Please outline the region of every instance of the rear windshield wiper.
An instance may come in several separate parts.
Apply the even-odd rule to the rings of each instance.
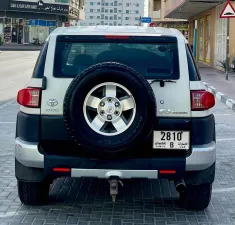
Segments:
[[[159,82],[160,83],[160,87],[164,87],[166,82],[171,83],[176,83],[176,81],[174,80],[169,80],[157,79],[153,79],[155,80],[151,81],[150,85],[152,85],[154,83]]]

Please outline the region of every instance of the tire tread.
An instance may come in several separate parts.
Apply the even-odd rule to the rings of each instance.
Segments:
[[[47,182],[28,182],[18,181],[18,194],[20,199],[23,204],[28,205],[39,205],[47,202],[49,194],[49,190],[50,184]]]
[[[200,185],[192,185],[186,186],[185,192],[181,193],[180,194],[180,199],[185,209],[192,210],[202,210],[208,207],[209,204],[211,199],[212,189],[212,184],[202,184]]]

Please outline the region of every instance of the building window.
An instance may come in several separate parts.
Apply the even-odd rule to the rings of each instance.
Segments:
[[[104,12],[104,8],[102,6],[101,11],[102,12]]]
[[[114,8],[114,13],[117,13],[117,8]]]
[[[108,23],[105,23],[105,25],[108,25]]]
[[[106,1],[105,6],[109,6],[109,3],[107,2]]]
[[[90,5],[93,6],[94,4],[94,2],[90,2]]]
[[[90,12],[93,12],[93,9],[90,9]]]
[[[108,20],[108,16],[105,16],[105,20]]]
[[[105,13],[108,13],[108,9],[105,9]]]
[[[131,5],[128,3],[126,3],[126,6],[129,7]]]
[[[97,16],[97,19],[100,19],[100,16]]]
[[[113,6],[113,3],[110,3],[110,6]]]
[[[110,9],[110,13],[113,13],[113,9]]]
[[[136,10],[135,13],[138,14],[139,14],[139,10]]]
[[[118,10],[119,13],[123,12],[121,11],[123,10]]]
[[[126,20],[129,20],[129,17],[125,17]]]
[[[108,24],[111,26],[114,24],[110,23]]]
[[[101,21],[101,25],[104,25],[104,21]]]
[[[114,17],[110,16],[110,20],[113,20],[113,18]]]
[[[114,6],[117,6],[117,1],[114,1]]]
[[[90,16],[90,19],[93,19],[93,16]]]
[[[97,2],[97,5],[100,5],[100,2]]]
[[[122,6],[122,3],[119,3],[119,6]]]
[[[141,19],[139,17],[135,17],[135,20],[138,21]]]
[[[101,19],[104,19],[104,14],[101,14]]]
[[[139,7],[139,3],[136,3],[136,7]]]
[[[126,10],[126,13],[129,14],[129,10]]]
[[[100,12],[100,9],[97,9],[97,12]]]
[[[117,20],[117,15],[114,15],[114,20]]]
[[[118,17],[118,20],[121,20],[121,17]]]

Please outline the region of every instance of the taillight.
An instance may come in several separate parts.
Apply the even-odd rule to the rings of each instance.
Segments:
[[[105,38],[108,39],[127,39],[130,37],[128,36],[113,35],[106,35]]]
[[[40,101],[41,89],[37,88],[26,88],[19,91],[17,97],[17,102],[21,105],[27,107],[37,108],[40,107]]]
[[[192,110],[197,111],[207,110],[211,108],[215,105],[215,98],[213,94],[209,92],[203,90],[201,91],[191,91],[191,98]]]

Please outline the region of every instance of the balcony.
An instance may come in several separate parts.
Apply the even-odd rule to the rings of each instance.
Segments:
[[[152,15],[153,19],[160,19],[161,17],[161,10],[156,10],[158,11],[153,11]]]
[[[223,3],[225,1],[223,0],[212,0],[214,1],[206,0],[166,0],[168,4],[168,6],[165,11],[165,17],[170,18],[184,19],[188,19],[198,14],[214,7],[219,4]]]

